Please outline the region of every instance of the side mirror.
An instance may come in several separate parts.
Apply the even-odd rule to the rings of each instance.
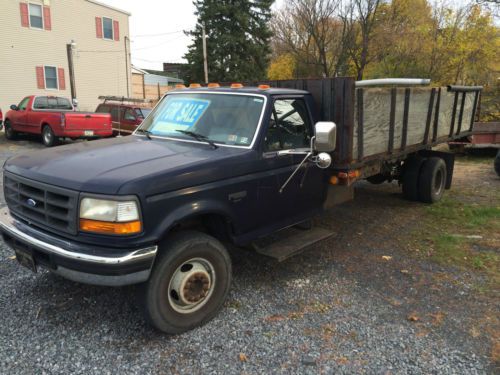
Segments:
[[[17,111],[20,109],[17,107],[18,106],[14,104],[10,106],[11,111],[12,110]]]
[[[78,107],[78,100],[75,98],[73,98],[72,101],[73,107],[76,107],[74,108]]]
[[[319,152],[333,152],[336,147],[336,124],[333,122],[319,122],[315,124],[315,138],[314,149]]]

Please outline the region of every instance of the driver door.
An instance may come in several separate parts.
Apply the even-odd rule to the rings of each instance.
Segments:
[[[260,206],[265,208],[266,216],[264,220],[268,223],[278,222],[285,226],[303,220],[320,209],[323,203],[326,190],[326,172],[309,161],[305,162],[284,188],[285,183],[305,157],[305,153],[300,155],[287,153],[291,151],[309,151],[311,146],[311,140],[314,134],[313,122],[304,97],[300,96],[293,97],[276,97],[273,102],[273,109],[263,144],[262,162],[269,174],[260,181],[259,194]]]
[[[27,122],[27,110],[28,104],[31,98],[30,97],[26,97],[19,103],[17,111],[13,111],[10,117],[11,124],[14,130],[19,131],[24,131],[26,130]]]

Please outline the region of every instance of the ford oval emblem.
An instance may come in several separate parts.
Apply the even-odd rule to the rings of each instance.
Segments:
[[[28,198],[26,202],[30,207],[34,207],[38,204],[37,203],[34,199],[29,198],[29,200]]]

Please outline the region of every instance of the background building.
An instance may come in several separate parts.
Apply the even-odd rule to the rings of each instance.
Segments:
[[[164,72],[151,70],[140,69],[136,67],[132,66],[132,97],[135,98],[158,100],[166,92],[174,88],[178,84],[184,84],[183,80],[165,75]]]
[[[69,60],[73,59],[74,87],[80,110],[93,111],[99,102],[98,95],[131,96],[129,20],[130,13],[90,0],[32,0],[28,2],[12,0],[1,0],[0,23],[2,30],[0,41],[0,108],[6,111],[11,104],[18,104],[23,97],[34,94],[63,96],[71,99],[71,80]]]

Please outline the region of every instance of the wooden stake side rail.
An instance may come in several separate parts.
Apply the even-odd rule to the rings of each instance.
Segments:
[[[481,87],[469,86],[427,87],[355,87],[355,80],[351,76],[334,78],[273,81],[256,81],[243,83],[247,86],[255,86],[259,84],[266,84],[272,87],[298,89],[310,92],[315,102],[316,112],[320,116],[313,121],[334,121],[337,125],[337,147],[333,155],[334,169],[345,170],[361,167],[365,164],[397,159],[410,153],[429,148],[436,145],[464,137],[471,134],[480,95]]]

